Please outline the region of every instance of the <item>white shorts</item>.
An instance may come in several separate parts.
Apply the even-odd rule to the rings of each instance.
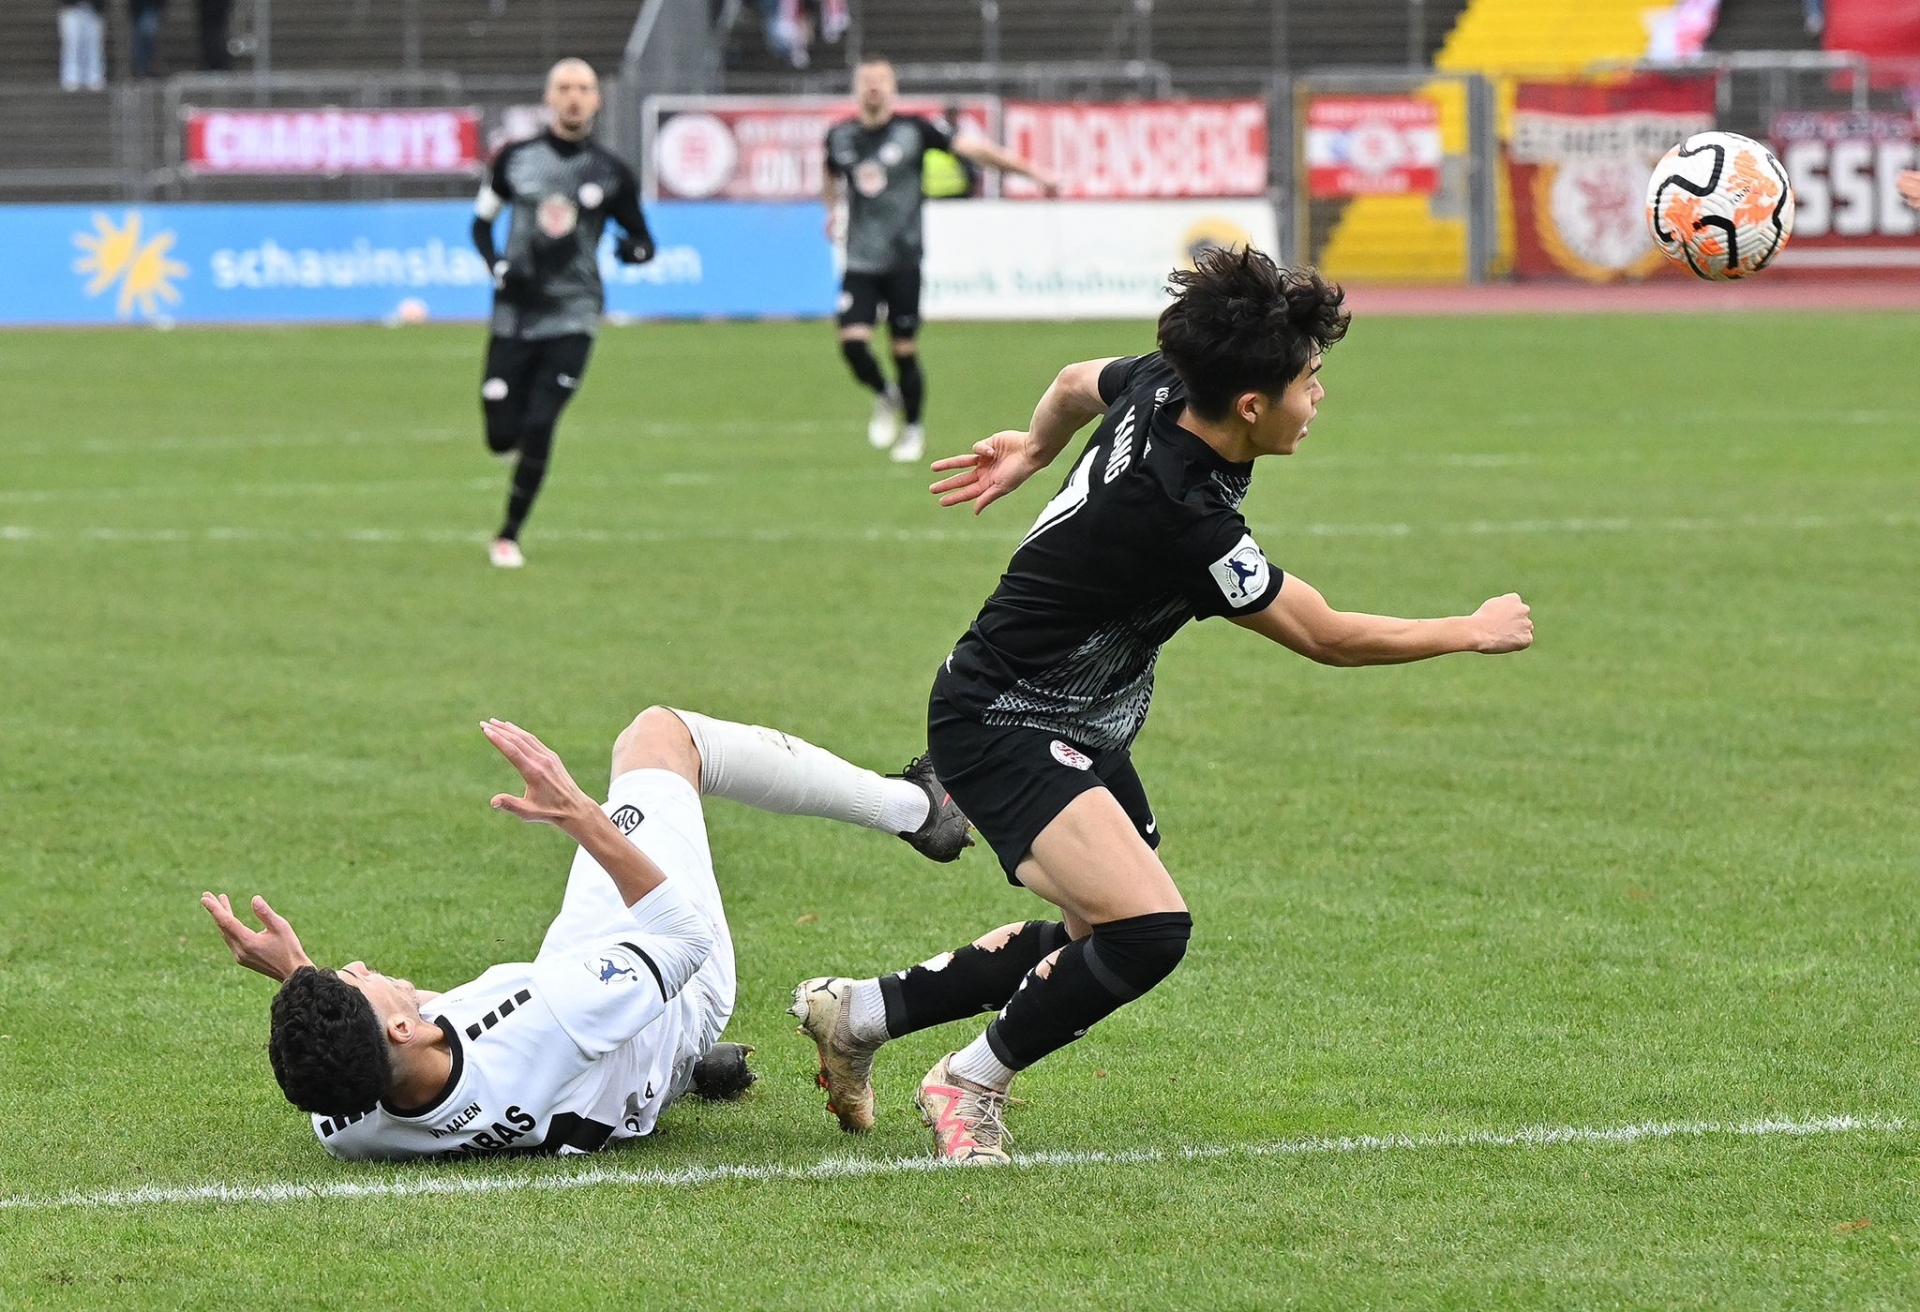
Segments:
[[[616,819],[631,841],[673,881],[709,920],[716,938],[713,952],[669,1007],[679,1032],[675,1084],[720,1036],[734,1009],[738,984],[735,955],[710,853],[699,791],[681,775],[665,769],[639,769],[613,779],[603,811]],[[551,925],[539,951],[540,959],[594,941],[626,915],[626,905],[606,871],[582,849],[573,862],[560,912]],[[624,807],[639,811],[640,819],[629,827],[621,813]]]

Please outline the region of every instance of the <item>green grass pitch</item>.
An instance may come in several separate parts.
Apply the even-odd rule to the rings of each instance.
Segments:
[[[896,968],[1036,909],[981,853],[935,868],[891,838],[712,803],[708,818],[743,969],[734,1037],[756,1045],[762,1081],[743,1105],[675,1108],[656,1139],[593,1159],[362,1169],[331,1163],[273,1085],[263,1052],[269,984],[232,966],[195,899],[202,889],[268,893],[323,962],[364,958],[438,988],[532,952],[565,880],[565,840],[486,809],[510,775],[476,730],[493,713],[541,732],[596,790],[614,733],[653,701],[786,728],[887,770],[921,750],[926,686],[1055,480],[976,518],[932,505],[922,472],[891,467],[864,444],[864,409],[822,325],[641,325],[604,334],[514,575],[484,563],[504,481],[478,440],[479,331],[470,327],[9,335],[0,350],[0,1306],[78,1306],[1099,1307],[1909,1307],[1920,1301],[1915,874],[1920,873],[1919,315],[1660,318],[1364,320],[1329,358],[1322,416],[1297,458],[1263,462],[1246,511],[1273,558],[1351,609],[1450,614],[1511,588],[1534,603],[1539,642],[1528,655],[1366,671],[1321,670],[1224,623],[1192,627],[1171,646],[1138,755],[1198,930],[1176,976],[1016,1085],[1016,1171],[926,1172],[911,1085],[971,1025],[911,1038],[881,1056],[879,1128],[860,1142],[837,1133],[783,1005],[802,976]],[[1148,325],[932,325],[925,337],[934,448],[1019,425],[1059,363],[1146,348]]]

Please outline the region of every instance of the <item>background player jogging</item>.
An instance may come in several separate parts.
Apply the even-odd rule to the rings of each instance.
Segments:
[[[897,84],[891,63],[878,57],[864,60],[854,72],[857,117],[834,124],[826,135],[824,194],[827,238],[835,238],[842,182],[847,183],[845,269],[838,321],[842,352],[855,377],[875,395],[868,440],[877,449],[889,449],[893,460],[913,463],[924,456],[923,411],[926,387],[917,352],[923,244],[923,154],[930,149],[949,151],[972,162],[1032,178],[1049,196],[1057,191],[1055,180],[978,135],[953,134],[923,117],[894,114]],[[870,348],[874,327],[884,304],[897,382],[889,384]]]
[[[258,896],[252,907],[266,928],[255,932],[236,917],[225,894],[201,898],[238,963],[283,983],[273,1002],[268,1055],[287,1100],[312,1114],[314,1131],[330,1155],[350,1159],[394,1159],[516,1151],[585,1152],[651,1132],[660,1113],[691,1087],[711,1096],[735,1096],[750,1080],[740,1046],[717,1044],[735,1005],[736,963],[704,825],[701,798],[719,796],[778,813],[819,816],[898,834],[932,860],[952,861],[968,843],[966,819],[939,790],[923,758],[898,776],[879,776],[787,734],[654,706],[635,718],[614,744],[608,802],[597,806],[574,782],[559,757],[524,729],[493,719],[482,730],[525,780],[524,796],[497,795],[491,805],[526,821],[553,824],[579,843],[560,911],[532,962],[495,966],[468,983],[437,995],[354,961],[336,970],[315,968],[289,923]]]
[[[1343,293],[1311,271],[1285,271],[1259,252],[1215,250],[1172,278],[1178,298],[1159,317],[1157,353],[1067,365],[1040,399],[1028,431],[1001,432],[932,467],[949,475],[931,487],[942,503],[984,510],[1051,462],[1086,422],[1102,419],[1057,493],[1040,512],[997,588],[937,674],[929,707],[929,750],[939,778],[996,853],[1009,878],[1060,908],[1060,918],[1007,925],[922,965],[876,979],[814,978],[796,988],[793,1012],[816,1043],[831,1107],[849,1131],[873,1123],[872,1058],[883,1042],[937,1024],[998,1010],[983,1034],[927,1071],[915,1098],[942,1157],[963,1162],[1007,1162],[1004,1108],[1013,1077],[1161,982],[1184,957],[1193,921],[1157,850],[1162,835],[1128,751],[1147,716],[1159,649],[1189,620],[1220,615],[1319,663],[1350,666],[1401,663],[1457,652],[1512,653],[1532,643],[1528,607],[1513,593],[1486,601],[1472,615],[1416,621],[1333,609],[1316,589],[1272,566],[1238,512],[1259,456],[1293,454],[1317,412],[1321,355],[1346,333]]]
[[[495,292],[482,394],[488,447],[496,456],[516,458],[505,516],[488,553],[493,565],[517,569],[525,563],[518,537],[547,473],[558,416],[580,386],[605,304],[597,251],[608,218],[624,231],[614,250],[621,262],[638,265],[652,259],[656,249],[639,204],[635,173],[589,135],[601,103],[596,74],[583,60],[566,58],[550,70],[544,97],[551,124],[541,136],[507,146],[495,157],[476,201],[471,238],[493,274]],[[511,213],[504,252],[496,248],[493,223],[504,208]]]

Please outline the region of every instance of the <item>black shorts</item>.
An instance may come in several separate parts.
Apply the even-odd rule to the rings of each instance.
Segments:
[[[481,392],[490,430],[498,427],[507,432],[550,428],[577,390],[590,356],[594,338],[583,333],[531,340],[493,335],[489,342]]]
[[[876,325],[880,307],[884,304],[890,337],[898,342],[914,339],[919,325],[922,273],[916,266],[883,273],[848,272],[844,275],[838,319],[840,327]]]
[[[1029,728],[988,726],[951,704],[936,688],[929,706],[929,750],[940,781],[998,857],[1010,883],[1019,884],[1015,871],[1040,833],[1080,794],[1102,786],[1112,793],[1150,850],[1159,847],[1160,833],[1147,796],[1126,748],[1103,750],[1087,748],[1052,732]]]

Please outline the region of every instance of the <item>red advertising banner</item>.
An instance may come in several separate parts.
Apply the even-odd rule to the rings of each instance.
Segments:
[[[822,193],[825,133],[833,124],[853,116],[856,110],[850,97],[652,97],[646,102],[645,191],[649,198],[787,201],[819,198]],[[972,96],[956,102],[962,130],[991,138],[994,126],[994,101]],[[951,103],[903,96],[895,112],[943,120]]]
[[[1920,168],[1920,130],[1912,117],[1901,113],[1795,112],[1776,115],[1771,125],[1772,145],[1789,174],[1797,205],[1793,243],[1781,259],[1786,265],[1863,268],[1920,267],[1920,216],[1899,197],[1895,182],[1902,170]]]
[[[1007,101],[1003,110],[1004,144],[1013,154],[1060,178],[1064,198],[1085,199],[1220,198],[1264,195],[1269,183],[1268,107],[1259,99],[1207,101],[1149,102],[1105,105]],[[1007,177],[1002,188],[1008,197],[1038,197],[1040,190],[1025,178]]]
[[[472,173],[483,165],[480,110],[471,107],[434,109],[351,109],[185,110],[185,164],[189,170],[200,174],[303,175]]]
[[[1912,58],[1920,55],[1920,0],[1826,0],[1823,44],[1828,50],[1852,51],[1880,57]]]
[[[1647,74],[1612,83],[1538,82],[1518,85],[1507,156],[1515,226],[1515,274],[1520,277],[1574,277],[1597,282],[1647,277],[1673,266],[1654,245],[1644,214],[1650,169],[1668,149],[1692,134],[1714,128],[1714,87],[1711,78]]]
[[[1437,103],[1420,96],[1319,96],[1309,101],[1304,146],[1309,193],[1314,198],[1342,198],[1366,195],[1434,194],[1439,190],[1443,155]]]

